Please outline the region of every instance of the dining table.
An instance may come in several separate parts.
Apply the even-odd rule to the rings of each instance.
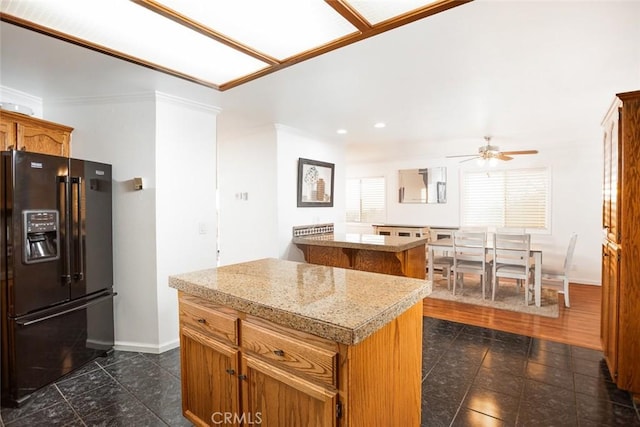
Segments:
[[[542,265],[542,247],[532,243],[530,249],[530,254],[533,258],[534,282],[534,300],[537,307],[541,306]],[[434,252],[438,251],[445,252],[453,252],[453,238],[445,238],[427,242],[427,252],[428,280],[433,283],[433,269]],[[487,241],[485,248],[488,254],[493,250],[493,239]]]

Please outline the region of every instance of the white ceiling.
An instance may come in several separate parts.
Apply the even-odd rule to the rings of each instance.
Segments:
[[[493,136],[492,142],[503,150],[536,149],[555,143],[578,144],[599,139],[599,123],[614,93],[640,89],[640,2],[618,1],[475,1],[305,61],[223,92],[163,74],[8,24],[0,22],[0,85],[51,101],[62,98],[106,96],[157,90],[222,107],[218,127],[223,136],[273,122],[304,130],[318,137],[347,145],[348,160],[375,161],[395,156],[418,156],[426,151],[436,155],[474,153],[486,134]],[[373,123],[384,121],[388,127],[375,130]],[[347,135],[336,135],[338,127],[348,129]]]

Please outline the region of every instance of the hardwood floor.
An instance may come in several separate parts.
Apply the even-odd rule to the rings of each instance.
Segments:
[[[559,318],[551,318],[455,302],[425,298],[423,308],[425,316],[442,319],[524,335],[597,350],[602,350],[600,339],[600,314],[601,286],[570,284],[571,307],[565,309],[563,295],[559,295]]]

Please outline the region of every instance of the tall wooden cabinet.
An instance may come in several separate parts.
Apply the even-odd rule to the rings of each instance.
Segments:
[[[630,391],[636,401],[640,400],[640,206],[640,112],[640,91],[618,94],[603,120],[604,134],[603,217],[601,337],[605,358],[612,377],[619,388]]]
[[[22,114],[4,110],[0,110],[0,150],[7,150],[13,149],[67,157],[70,157],[70,141],[73,128],[29,116]]]

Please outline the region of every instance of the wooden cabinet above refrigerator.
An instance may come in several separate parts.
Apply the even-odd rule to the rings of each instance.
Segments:
[[[40,119],[9,111],[0,110],[0,146],[1,150],[10,150],[12,149],[68,157],[70,156],[70,146],[71,134],[73,128]]]

